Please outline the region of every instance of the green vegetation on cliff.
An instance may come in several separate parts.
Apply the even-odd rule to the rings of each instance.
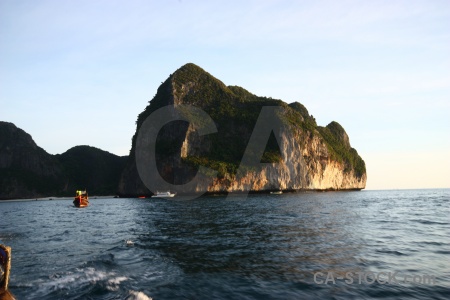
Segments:
[[[209,150],[196,155],[182,158],[183,162],[194,167],[201,165],[217,170],[220,178],[229,175],[234,175],[240,163],[253,129],[262,107],[267,106],[277,106],[282,107],[284,112],[280,117],[284,124],[300,130],[306,135],[312,137],[316,135],[322,136],[328,147],[332,159],[345,163],[346,171],[354,170],[359,177],[366,172],[364,162],[353,148],[348,147],[343,139],[338,138],[340,133],[337,127],[330,125],[326,127],[317,126],[315,119],[301,103],[296,102],[289,105],[280,100],[257,96],[238,86],[227,86],[204,70],[194,64],[190,63],[185,65],[172,74],[158,89],[156,94],[144,111],[138,116],[137,125],[138,130],[149,115],[157,109],[170,104],[185,104],[199,107],[207,113],[214,121],[218,130],[218,134],[208,135],[210,147],[205,147]],[[175,140],[173,135],[161,133],[162,138],[157,142],[162,144],[157,147],[157,155],[162,158],[176,154],[183,140]],[[261,162],[276,163],[281,160],[281,154],[275,138],[271,137]],[[136,134],[132,141],[132,149],[129,156],[134,156]],[[185,139],[184,135],[180,132],[179,139]],[[187,131],[187,126],[181,128]],[[165,140],[163,136],[170,136]]]
[[[318,126],[317,128],[321,135],[324,139],[327,145],[332,157],[336,160],[345,164],[345,171],[349,171],[354,170],[356,176],[360,178],[366,172],[365,163],[354,148],[351,148],[349,143],[347,134],[341,125],[337,122],[333,121],[325,127]]]
[[[238,86],[232,86],[228,87],[201,68],[193,64],[186,64],[169,77],[158,89],[157,93],[144,111],[138,116],[137,127],[139,128],[147,117],[157,109],[169,104],[177,104],[179,100],[184,104],[194,105],[203,109],[213,119],[220,134],[209,136],[211,144],[210,151],[202,153],[201,157],[187,157],[182,160],[188,164],[195,167],[202,165],[218,171],[220,177],[230,174],[235,174],[244,153],[254,125],[263,106],[288,106],[283,101],[264,97],[259,97]],[[179,146],[177,141],[161,139],[157,141],[162,145],[156,147],[157,155],[166,156],[174,154]],[[281,157],[277,143],[270,140],[263,157],[262,162],[279,162]],[[133,136],[132,150],[134,150],[136,136]],[[134,156],[134,151],[130,151],[130,156]]]

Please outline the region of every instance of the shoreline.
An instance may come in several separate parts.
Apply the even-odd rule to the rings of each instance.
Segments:
[[[384,190],[352,189],[339,189],[341,190],[333,189],[310,189],[288,190],[282,190],[282,194],[307,193],[315,193],[338,192],[346,192],[369,191],[396,191],[419,190],[435,190],[450,189],[448,188],[419,188],[417,189],[388,189]],[[240,191],[234,192],[206,192],[202,194],[198,193],[177,193],[177,196],[185,196],[200,195],[200,197],[205,196],[217,196],[236,195],[236,196],[244,194],[270,194],[279,190],[265,190],[261,191],[256,191],[244,192]],[[55,197],[51,196],[49,197],[30,198],[16,199],[0,199],[0,203],[5,202],[15,202],[38,201],[43,201],[66,200],[73,200],[75,197]],[[128,194],[126,195],[119,195],[97,196],[90,196],[89,199],[98,199],[121,198],[123,199],[128,198],[151,198],[152,194]]]
[[[284,194],[291,193],[306,193],[311,192],[315,193],[328,192],[346,192],[361,191],[361,189],[355,189],[301,189],[295,190],[291,189],[287,190],[274,190],[248,191],[250,192],[240,191],[229,192],[223,191],[214,192],[194,193],[177,193],[177,196],[191,196],[195,195],[202,196],[215,196],[234,195],[238,196],[244,194],[270,194],[274,192],[280,191]],[[50,196],[48,197],[30,198],[16,199],[0,199],[0,203],[3,202],[14,202],[37,201],[42,201],[65,200],[73,200],[75,197],[62,197]],[[125,195],[119,195],[97,196],[89,196],[89,199],[97,199],[120,198],[150,198],[155,194],[127,194]]]
[[[314,193],[331,192],[353,192],[360,191],[363,189],[357,188],[351,189],[299,189],[295,190],[293,189],[281,190],[269,189],[271,190],[249,191],[235,191],[231,192],[223,191],[196,193],[176,193],[177,196],[212,196],[237,195],[235,196],[246,194],[270,194],[280,191],[284,194],[297,193],[306,193],[310,192]],[[125,194],[123,195],[117,195],[121,198],[150,198],[155,194]]]

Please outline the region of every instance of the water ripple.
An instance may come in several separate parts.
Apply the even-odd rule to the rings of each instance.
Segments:
[[[368,299],[372,298],[393,299],[407,298],[422,299],[445,299],[450,292],[449,247],[450,227],[450,194],[449,190],[413,190],[409,191],[380,191],[283,194],[276,197],[268,195],[251,195],[247,197],[205,197],[193,200],[135,199],[93,199],[89,207],[77,210],[65,200],[0,203],[1,216],[7,216],[8,220],[0,217],[0,240],[13,248],[13,267],[10,289],[20,299],[294,299]],[[379,284],[346,284],[342,279],[334,284],[319,284],[313,280],[315,272],[330,273],[345,277],[346,273],[369,272],[398,272],[412,276],[435,275],[437,281],[435,285],[407,283]]]

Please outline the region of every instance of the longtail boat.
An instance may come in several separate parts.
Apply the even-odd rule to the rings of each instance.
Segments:
[[[9,280],[11,265],[11,248],[7,246],[0,244],[0,299],[3,300],[13,300],[16,298],[9,292],[8,287]]]
[[[73,202],[74,205],[79,208],[85,207],[89,205],[88,192],[87,194],[86,190],[82,191],[78,190],[76,192],[76,196]]]

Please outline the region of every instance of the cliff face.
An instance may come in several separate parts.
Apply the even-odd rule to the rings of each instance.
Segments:
[[[196,187],[195,192],[227,192],[246,191],[283,190],[331,190],[364,189],[366,182],[366,173],[358,174],[354,169],[346,170],[345,163],[333,160],[326,142],[318,135],[305,135],[302,131],[285,128],[281,133],[280,149],[282,161],[274,163],[266,163],[258,171],[249,171],[242,177],[231,174],[224,174],[222,178],[215,180],[213,184],[207,184],[207,178]],[[188,130],[181,151],[181,157],[199,156],[198,148],[188,146],[197,144],[197,136]],[[177,191],[188,193],[194,191],[180,187]]]
[[[298,132],[283,131],[282,136],[282,141],[280,147],[282,155],[287,159],[277,163],[269,164],[257,172],[248,172],[246,176],[232,180],[224,187],[220,181],[208,187],[208,191],[250,191],[273,190],[281,189],[284,190],[329,190],[364,189],[366,181],[366,173],[358,178],[353,170],[345,172],[344,164],[332,160],[325,143],[319,136],[315,136],[302,141],[297,138],[302,134]]]
[[[63,172],[62,167],[56,158],[44,151],[42,148],[38,147],[29,134],[11,123],[4,122],[0,122],[0,199],[38,197],[46,196],[53,191],[58,190],[63,190],[66,183],[67,179]]]
[[[85,189],[92,195],[114,195],[117,191],[118,182],[126,161],[128,157],[121,157],[91,146],[75,146],[64,153],[56,156],[58,160],[62,165],[68,180],[68,186],[71,192],[80,189]]]
[[[119,179],[128,157],[120,157],[99,149],[87,146],[76,146],[59,155],[52,155],[36,145],[31,136],[23,130],[8,122],[0,122],[0,199],[9,199],[32,198],[55,196],[73,196],[77,189],[87,189],[91,195],[111,195],[116,194]]]
[[[123,196],[145,195],[150,193],[138,174],[135,153],[138,133],[145,120],[159,108],[169,105],[181,108],[185,104],[203,109],[213,119],[217,129],[217,133],[206,135],[199,135],[194,124],[181,121],[171,122],[162,128],[156,141],[156,162],[160,174],[167,182],[177,185],[171,189],[180,193],[209,192],[261,191],[266,190],[329,190],[364,189],[367,177],[364,162],[355,149],[351,148],[349,138],[343,127],[336,122],[332,122],[325,127],[317,126],[315,120],[301,103],[286,104],[280,100],[256,96],[242,88],[234,86],[227,86],[194,64],[187,64],[176,71],[159,87],[157,93],[146,108],[139,116],[137,122],[137,130],[133,140],[129,159],[119,182],[119,194]],[[277,106],[281,112],[277,117],[282,124],[277,133],[278,139],[269,139],[261,161],[261,167],[248,169],[239,177],[237,172],[261,110],[264,106]],[[200,165],[218,172],[216,177],[210,172],[199,172],[199,180],[195,186],[181,185],[190,181],[196,174]],[[151,174],[146,180],[156,180],[157,174]]]

